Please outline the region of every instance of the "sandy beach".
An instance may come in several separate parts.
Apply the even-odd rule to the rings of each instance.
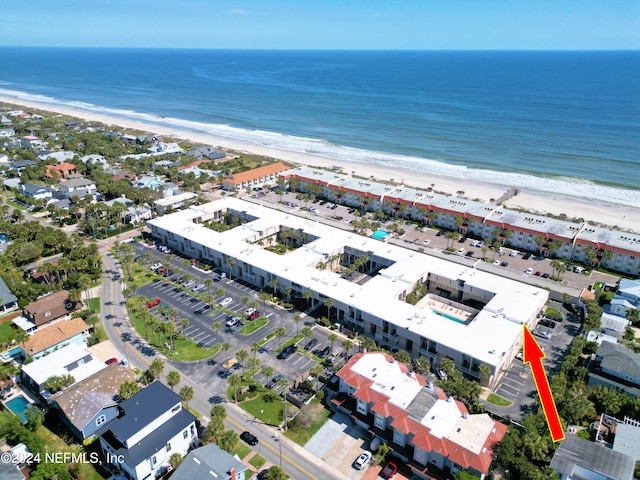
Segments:
[[[223,149],[251,153],[302,165],[324,167],[341,166],[347,174],[352,173],[382,181],[402,182],[407,186],[426,189],[433,186],[435,191],[456,195],[458,191],[464,191],[464,197],[489,203],[491,199],[498,199],[506,192],[507,186],[470,181],[408,169],[392,168],[381,165],[339,161],[318,155],[286,151],[208,134],[172,128],[67,108],[53,107],[35,102],[0,96],[0,102],[20,107],[28,111],[38,110],[78,118],[90,122],[98,122],[122,129],[137,130]],[[601,204],[564,196],[545,195],[520,188],[520,193],[505,202],[505,206],[522,208],[540,213],[565,214],[570,218],[581,218],[601,224],[636,232],[640,231],[640,214],[637,209],[621,205]]]

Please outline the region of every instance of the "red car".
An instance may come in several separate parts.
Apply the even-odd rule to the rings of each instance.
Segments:
[[[113,364],[117,364],[118,363],[118,359],[116,358],[112,358],[105,361],[106,365],[108,365],[108,366]]]
[[[253,320],[257,319],[260,315],[258,311],[253,311],[248,317],[249,320]]]
[[[146,308],[150,309],[160,304],[160,299],[158,298],[156,298],[151,300],[146,304]]]
[[[394,477],[396,475],[397,471],[397,467],[394,463],[390,462],[388,462],[380,473],[381,477],[386,479],[390,479]]]

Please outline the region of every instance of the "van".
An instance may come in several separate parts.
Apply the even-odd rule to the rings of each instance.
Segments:
[[[577,273],[582,273],[583,269],[583,268],[579,266],[575,266],[577,267],[574,267],[574,272]]]

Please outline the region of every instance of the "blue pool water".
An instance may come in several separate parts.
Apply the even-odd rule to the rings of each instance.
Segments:
[[[9,410],[20,417],[23,424],[27,421],[25,413],[26,409],[31,405],[25,398],[25,397],[21,395],[4,403]]]
[[[458,318],[447,314],[436,310],[431,310],[437,315],[439,315],[449,320],[451,320],[461,324],[465,324],[466,323],[462,320]]]
[[[383,230],[376,230],[371,236],[372,238],[377,239],[382,239],[389,235],[391,233],[390,232]]]

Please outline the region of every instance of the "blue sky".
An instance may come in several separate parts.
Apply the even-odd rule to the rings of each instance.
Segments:
[[[305,0],[242,0],[234,1],[202,0],[30,0],[4,2],[0,10],[0,45],[129,47],[315,49],[594,49],[640,49],[640,1],[636,0]]]

